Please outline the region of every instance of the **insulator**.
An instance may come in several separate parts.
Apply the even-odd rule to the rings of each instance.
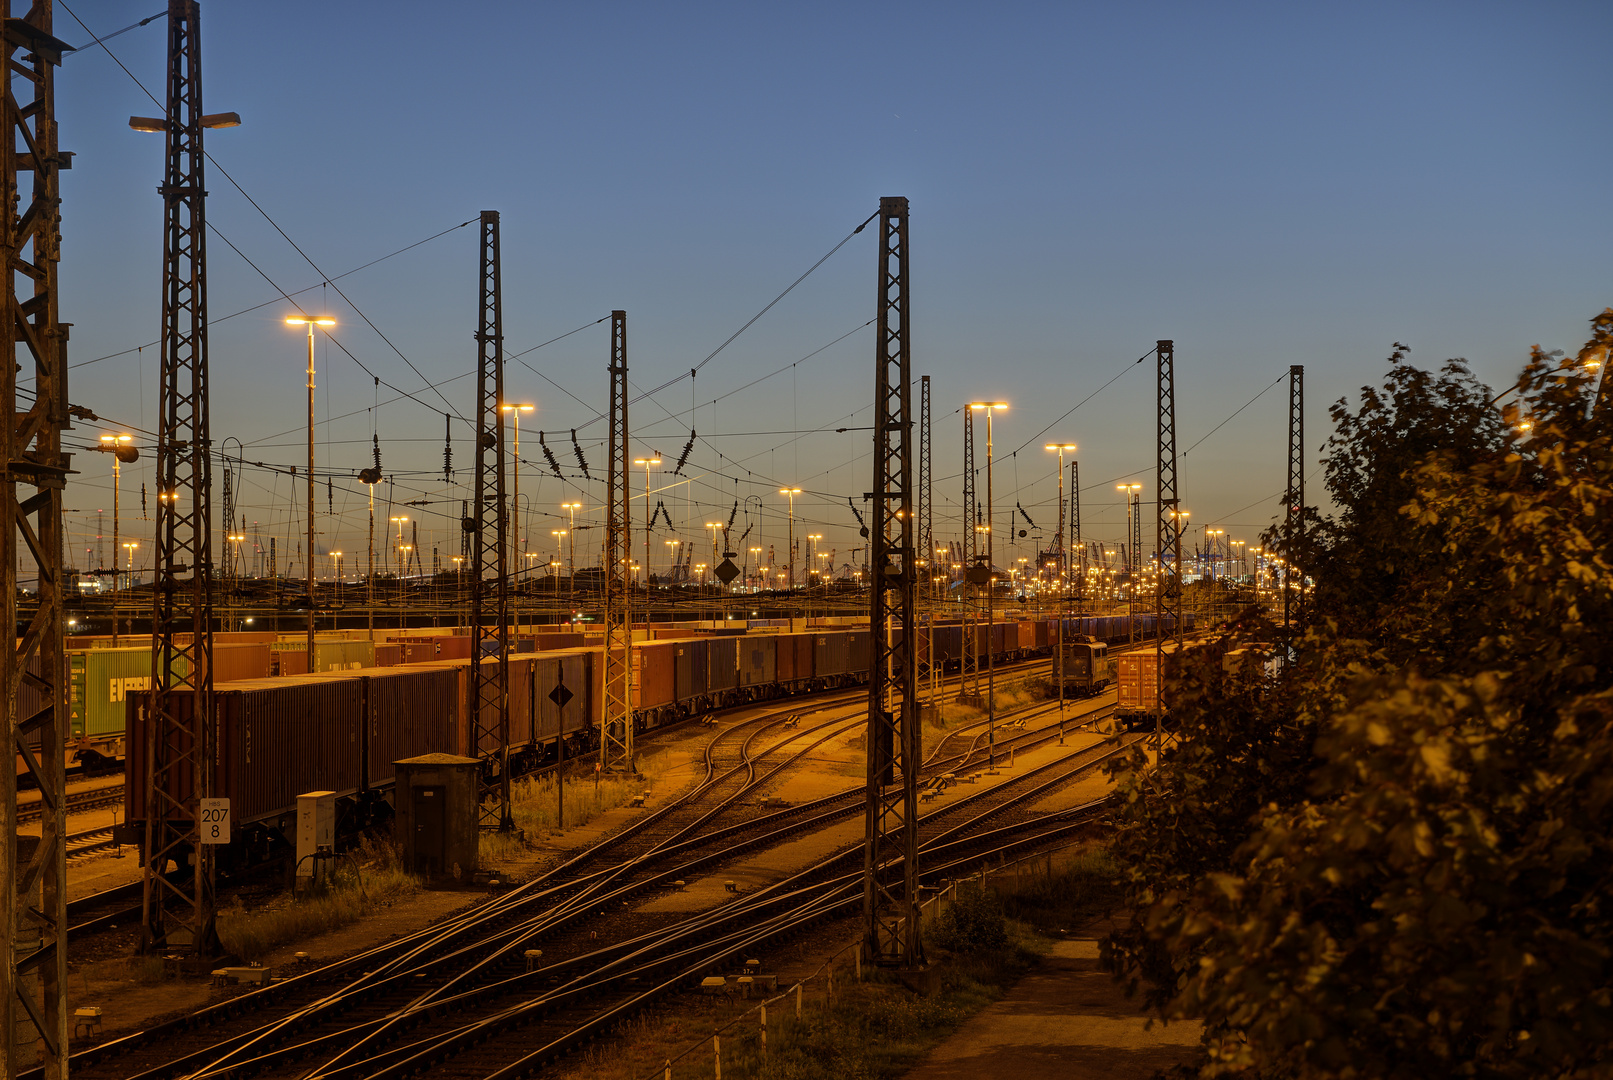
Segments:
[[[692,451],[696,437],[696,432],[692,429],[690,434],[690,438],[683,449],[676,466],[672,471],[674,475],[681,475],[681,471],[686,463],[689,456]]]
[[[445,437],[443,470],[445,482],[451,482],[453,477],[451,434],[451,415],[445,412]]]
[[[372,433],[373,462],[374,467],[378,472],[381,468],[381,455],[378,442],[378,434]]]
[[[592,480],[581,446],[577,439],[575,429],[571,429],[571,439],[578,464],[585,478]]]
[[[552,452],[547,446],[544,440],[543,434],[540,430],[539,435],[540,446],[551,469],[555,476],[564,479],[557,461]]]
[[[1031,519],[1020,503],[1016,502],[1016,506],[1021,516],[1032,529],[1037,528],[1036,524]]]

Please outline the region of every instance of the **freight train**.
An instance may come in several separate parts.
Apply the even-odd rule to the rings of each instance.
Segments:
[[[215,794],[230,799],[233,843],[221,855],[221,867],[239,866],[280,856],[295,837],[297,795],[317,790],[336,793],[339,831],[348,832],[389,820],[395,761],[431,752],[485,758],[498,756],[495,717],[484,714],[479,725],[471,685],[471,658],[464,657],[215,683],[218,741],[215,756]],[[640,733],[725,707],[865,683],[870,643],[868,627],[840,626],[794,632],[669,631],[688,635],[634,643],[632,721]],[[512,653],[509,657],[509,768],[515,776],[596,749],[604,705],[602,648],[592,645]],[[127,692],[126,824],[121,834],[129,843],[144,838],[146,741],[151,721],[149,690]],[[983,661],[988,642],[997,663],[1049,654],[1059,632],[1056,619],[976,625]],[[964,626],[953,623],[925,627],[919,654],[949,668],[961,661]],[[468,637],[444,637],[403,644],[420,646],[417,658],[468,651]],[[167,794],[183,805],[193,794],[194,777],[182,765],[170,771]],[[1104,618],[1067,618],[1065,635],[1111,629]],[[593,639],[568,635],[540,635],[525,647]]]

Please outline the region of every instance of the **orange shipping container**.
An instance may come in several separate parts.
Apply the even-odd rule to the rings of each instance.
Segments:
[[[1159,671],[1159,653],[1156,649],[1120,653],[1116,657],[1117,717],[1156,715],[1160,710],[1158,675]]]

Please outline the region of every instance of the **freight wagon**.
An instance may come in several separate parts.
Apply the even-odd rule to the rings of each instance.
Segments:
[[[393,640],[407,660],[404,664],[235,682],[215,686],[219,721],[218,795],[230,798],[235,839],[224,866],[274,857],[292,845],[297,795],[318,789],[337,792],[339,828],[344,832],[390,819],[394,761],[435,751],[496,759],[502,748],[496,710],[475,702],[468,637],[424,634],[419,642]],[[717,708],[864,682],[870,653],[870,631],[864,627],[825,627],[810,632],[699,636],[639,642],[632,650],[633,723],[642,732]],[[604,654],[598,646],[511,655],[507,660],[509,681],[508,768],[515,775],[597,748],[603,705]],[[129,746],[125,818],[137,836],[144,817],[144,741],[150,721],[150,693],[140,689],[128,695]],[[996,635],[1002,659],[1036,650],[1040,632],[1027,624],[1000,624]],[[194,778],[181,767],[173,772],[171,794],[183,801],[193,793]],[[316,641],[316,659],[327,646],[334,658],[351,645],[369,649],[370,642]],[[467,656],[441,659],[439,646],[463,642]],[[936,628],[941,642],[961,642],[955,626]],[[305,657],[307,652],[279,643],[278,658]],[[416,646],[434,658],[422,662],[406,662]]]

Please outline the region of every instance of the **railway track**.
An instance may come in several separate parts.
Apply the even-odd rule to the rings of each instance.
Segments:
[[[422,1003],[405,1035],[411,1014],[399,1016],[390,1032],[397,1041],[387,1048],[378,1031],[365,1032],[363,1061],[350,1053],[315,1064],[318,1047],[303,1044],[298,1074],[330,1080],[367,1080],[424,1074],[452,1077],[511,1078],[528,1074],[677,986],[839,912],[847,913],[861,904],[860,848],[852,848],[771,887],[653,933],[639,936],[506,979],[506,985],[454,996],[451,1001]],[[949,877],[1007,850],[1065,835],[1089,818],[1099,804],[1089,804],[1086,815],[1045,815],[1013,825],[984,829],[1006,807],[1036,798],[1089,769],[1120,746],[1095,754],[1082,750],[1050,765],[1015,780],[1023,790],[982,792],[970,801],[995,803],[948,829],[926,833],[920,848],[927,857],[943,857],[931,874]],[[938,810],[921,820],[921,829],[959,811],[958,806]],[[481,1009],[482,1015],[466,1021],[466,1012]]]
[[[66,813],[70,815],[111,806],[121,806],[124,801],[124,785],[119,785],[77,790],[69,790],[66,794]],[[42,801],[37,799],[18,805],[17,822],[23,824],[39,821],[42,816]]]
[[[460,1012],[495,986],[499,995],[511,991],[510,980],[525,980],[526,951],[541,943],[546,955],[565,957],[541,971],[557,978],[591,956],[606,921],[633,916],[621,909],[629,898],[679,874],[692,876],[756,846],[787,839],[858,810],[854,791],[721,828],[709,828],[710,812],[695,836],[686,824],[661,840],[656,859],[646,854],[625,863],[618,845],[611,868],[583,873],[588,861],[601,855],[593,850],[490,905],[398,943],[199,1013],[201,1047],[174,1057],[178,1045],[195,1045],[180,1025],[156,1029],[75,1057],[78,1074],[128,1076],[132,1065],[142,1077],[205,1075],[217,1068],[264,1075],[300,1075],[322,1053],[335,1075],[355,1075],[373,1060],[367,1048],[378,1042],[395,1042],[405,1028]],[[755,727],[738,745],[743,761],[724,766],[722,745],[738,731],[721,732],[710,744],[708,778],[743,773],[747,782],[718,800],[717,810],[762,780],[755,770],[778,750],[797,743],[796,758],[848,723],[833,717],[761,748],[762,733],[786,723],[781,716],[763,716],[736,728]],[[926,816],[925,820],[959,813],[962,807],[1010,798],[1007,785],[972,794]],[[242,1014],[255,997],[263,1007],[287,1011],[284,1019],[263,1025]],[[1071,776],[1090,767],[1112,750],[1085,748],[1051,766],[1079,758]],[[1007,783],[1023,787],[1034,775],[1029,770]],[[121,1061],[115,1072],[96,1068],[115,1056]],[[692,793],[717,790],[705,783]]]

